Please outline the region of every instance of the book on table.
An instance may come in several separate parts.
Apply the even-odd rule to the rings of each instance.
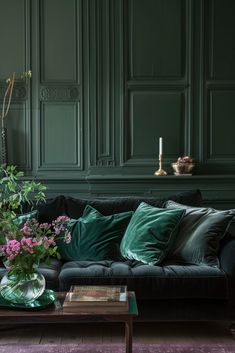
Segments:
[[[126,286],[76,286],[71,286],[70,291],[66,295],[63,305],[63,309],[70,312],[85,311],[96,311],[100,312],[105,311],[115,312],[122,311],[128,311],[128,294]]]

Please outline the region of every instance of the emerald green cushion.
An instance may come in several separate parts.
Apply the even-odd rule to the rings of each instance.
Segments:
[[[76,220],[72,219],[69,223],[68,228],[64,235],[63,239],[60,234],[57,240],[58,250],[64,260],[75,261],[81,260],[85,261],[116,260],[120,258],[120,253],[119,249],[121,240],[128,224],[132,216],[133,212],[126,212],[108,216],[104,216],[92,207],[88,205],[84,211],[83,216]],[[70,237],[68,237],[68,233],[70,233]]]
[[[33,218],[37,218],[38,216],[38,212],[37,210],[33,210],[33,211],[23,214],[17,215],[17,216],[13,221],[13,223],[19,226],[23,225],[26,221]]]
[[[121,254],[124,258],[132,260],[133,259],[152,265],[159,264],[165,257],[169,251],[172,244],[177,234],[179,224],[185,212],[183,209],[177,210],[176,209],[170,210],[162,209],[154,207],[142,202],[135,212],[128,226],[120,245]]]

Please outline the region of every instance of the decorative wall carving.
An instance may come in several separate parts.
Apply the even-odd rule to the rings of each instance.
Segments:
[[[40,92],[40,99],[43,101],[76,101],[80,100],[80,97],[79,86],[62,86],[56,85],[58,86],[45,86],[41,87]]]
[[[24,84],[20,84],[16,83],[14,87],[12,95],[12,99],[13,101],[16,100],[24,101],[28,99],[27,88],[28,87]],[[6,88],[6,85],[1,83],[0,86],[0,99],[1,101],[4,97],[5,92]]]

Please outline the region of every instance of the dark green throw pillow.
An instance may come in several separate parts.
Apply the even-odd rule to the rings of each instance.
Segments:
[[[222,239],[234,218],[235,210],[228,210],[222,211],[209,208],[203,208],[191,207],[176,203],[173,201],[168,201],[165,206],[169,209],[185,209],[185,214],[179,227],[179,232],[176,240],[173,245],[169,254],[168,259],[181,263],[194,264],[203,264],[217,267],[219,266],[218,253],[220,240]]]
[[[86,206],[83,213],[82,217],[84,218],[85,216],[86,220],[96,218],[102,217],[103,215],[97,210],[93,207],[89,205],[86,205]]]
[[[104,216],[92,207],[88,205],[84,211],[83,216],[76,220],[71,220],[69,223],[68,228],[63,237],[59,236],[57,240],[58,249],[61,255],[64,260],[75,261],[81,260],[86,261],[115,260],[120,259],[120,251],[119,249],[121,240],[128,224],[132,216],[133,212],[126,212],[108,216]]]
[[[184,210],[168,210],[154,207],[142,202],[135,212],[128,226],[120,245],[121,254],[124,258],[132,260],[132,259],[137,260],[150,265],[157,265],[163,260],[169,251],[177,233],[177,229],[182,218],[185,212]]]

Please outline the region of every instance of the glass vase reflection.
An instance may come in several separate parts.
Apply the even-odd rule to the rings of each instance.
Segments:
[[[41,296],[45,289],[45,279],[43,275],[37,272],[35,272],[28,274],[11,274],[7,272],[1,281],[0,288],[0,293],[3,298],[8,301],[14,303],[27,303],[31,302],[35,300],[40,296]]]

